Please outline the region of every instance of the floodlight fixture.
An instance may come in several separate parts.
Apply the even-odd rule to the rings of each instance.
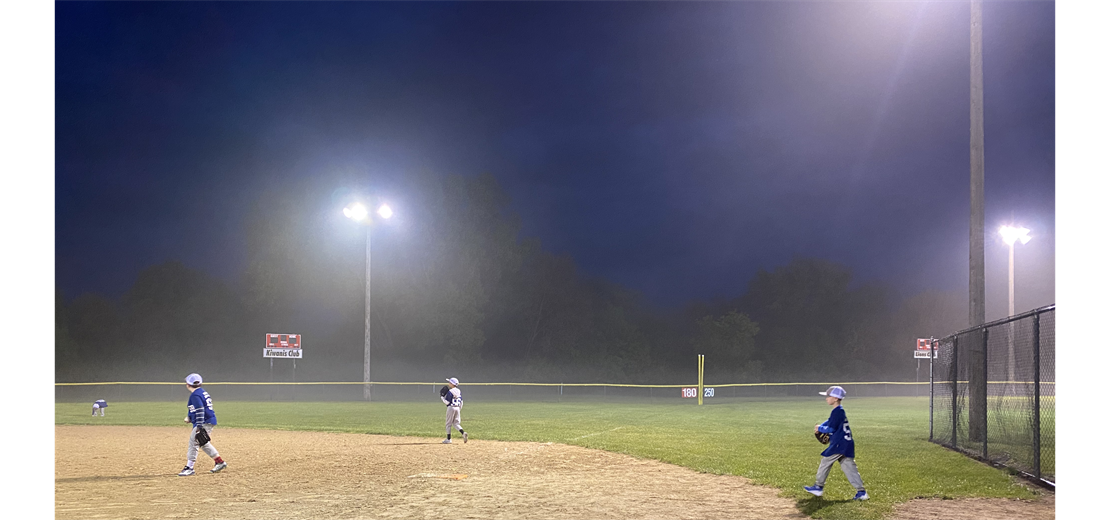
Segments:
[[[366,219],[368,215],[367,209],[360,203],[356,202],[343,209],[343,214],[348,218],[360,222]]]
[[[999,230],[1003,240],[1006,244],[1012,246],[1016,241],[1020,241],[1024,245],[1032,239],[1029,235],[1030,230],[1022,227],[1015,227],[1006,225],[1001,227]]]

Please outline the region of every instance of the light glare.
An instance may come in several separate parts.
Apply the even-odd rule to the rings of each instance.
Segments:
[[[368,213],[365,207],[357,202],[343,209],[343,214],[347,217],[353,219],[351,220],[360,221],[366,219]]]
[[[388,219],[393,215],[392,209],[388,205],[384,204],[378,209],[377,213],[383,218]]]
[[[1028,234],[1030,230],[1025,228],[1021,228],[1008,226],[1003,226],[998,230],[1007,245],[1013,245],[1015,241],[1020,240],[1022,244],[1026,244],[1032,238]]]

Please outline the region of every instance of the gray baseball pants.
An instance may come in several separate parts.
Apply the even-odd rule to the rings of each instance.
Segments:
[[[461,423],[461,407],[448,406],[446,413],[446,431],[448,435],[450,435],[453,427],[462,432]]]
[[[186,466],[193,467],[198,456],[198,446],[195,437],[197,430],[195,425],[190,434],[187,455],[187,461]],[[213,459],[219,458],[219,453],[211,441],[203,446],[199,447],[202,450]],[[215,426],[207,423],[202,425],[209,434]]]
[[[851,484],[858,491],[863,491],[865,488],[853,458],[845,456],[841,454],[836,454],[821,458],[816,477],[816,485],[820,487],[824,486],[833,464],[839,460],[841,469]]]

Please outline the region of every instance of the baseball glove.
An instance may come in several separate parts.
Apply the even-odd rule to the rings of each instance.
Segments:
[[[195,439],[198,446],[203,446],[210,442],[210,437],[206,429],[202,425],[198,425],[196,428],[197,430],[195,435]]]
[[[830,434],[821,432],[815,432],[814,434],[817,440],[822,444],[828,444],[830,441]]]
[[[449,400],[447,397],[449,393],[449,389],[446,385],[442,387],[441,388],[439,392],[439,393],[442,399]]]

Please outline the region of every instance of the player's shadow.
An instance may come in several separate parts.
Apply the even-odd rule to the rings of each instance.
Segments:
[[[825,508],[835,504],[841,504],[854,501],[850,499],[834,500],[830,500],[819,497],[810,497],[812,498],[800,499],[797,502],[797,506],[802,513],[812,517],[817,512]]]
[[[55,480],[56,483],[100,482],[115,481],[140,480],[163,478],[178,478],[178,474],[156,474],[152,475],[134,475],[112,476],[95,476],[67,478],[60,478]]]

